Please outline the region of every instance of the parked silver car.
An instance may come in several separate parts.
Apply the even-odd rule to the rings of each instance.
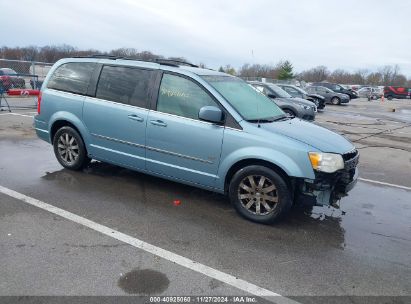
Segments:
[[[369,100],[374,99],[380,99],[383,94],[383,93],[379,88],[371,87],[364,87],[360,89],[357,92],[359,96],[359,97],[368,98]]]
[[[320,86],[310,86],[306,88],[306,91],[311,93],[318,94],[324,97],[325,98],[327,103],[330,103],[334,105],[339,105],[343,103],[348,103],[350,100],[350,96],[346,94],[335,92],[328,88]]]
[[[311,102],[301,98],[293,98],[292,96],[275,84],[252,81],[248,83],[256,89],[268,97],[282,109],[286,113],[291,117],[297,117],[306,120],[311,121],[315,119],[315,114],[317,111],[316,106]]]

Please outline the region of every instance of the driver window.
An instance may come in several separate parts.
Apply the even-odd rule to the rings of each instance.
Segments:
[[[198,85],[192,81],[186,78],[169,74],[164,74],[161,82],[157,105],[157,111],[168,113],[192,119],[198,119],[198,114],[200,109],[205,106],[217,106],[213,99]]]

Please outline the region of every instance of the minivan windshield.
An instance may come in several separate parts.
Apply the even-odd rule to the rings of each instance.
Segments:
[[[246,121],[272,121],[286,117],[285,113],[273,102],[268,98],[251,87],[244,81],[238,78],[229,76],[221,76],[207,75],[201,77],[206,81],[222,95],[236,110]]]

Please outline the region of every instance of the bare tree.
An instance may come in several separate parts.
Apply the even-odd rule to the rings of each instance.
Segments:
[[[381,85],[382,83],[382,74],[379,72],[373,72],[375,73],[371,73],[367,76],[366,83],[373,86]]]
[[[300,75],[300,77],[304,80],[308,82],[320,82],[326,80],[330,75],[330,73],[326,66],[318,66],[305,71],[303,71]]]
[[[278,78],[281,68],[279,64],[275,65],[276,66],[271,65],[267,65],[255,64],[251,65],[247,63],[246,63],[239,69],[238,74],[239,76],[244,77],[260,77],[271,78],[275,79]]]

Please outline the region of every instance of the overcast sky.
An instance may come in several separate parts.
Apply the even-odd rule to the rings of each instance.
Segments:
[[[352,71],[361,68],[373,70],[382,65],[398,64],[402,72],[411,77],[411,36],[410,27],[411,1],[407,0],[354,0],[295,1],[289,0],[273,1],[255,0],[251,1],[233,0],[154,0],[148,1],[126,0],[107,1],[77,0],[19,0],[16,8],[16,1],[1,1],[0,46],[52,45],[67,44],[80,48],[93,48],[105,51],[122,47],[131,47],[168,56],[182,56],[196,63],[202,62],[213,68],[229,63],[237,68],[244,63],[273,64],[282,59],[289,59],[297,71],[320,65],[326,65],[331,69],[342,68]]]

